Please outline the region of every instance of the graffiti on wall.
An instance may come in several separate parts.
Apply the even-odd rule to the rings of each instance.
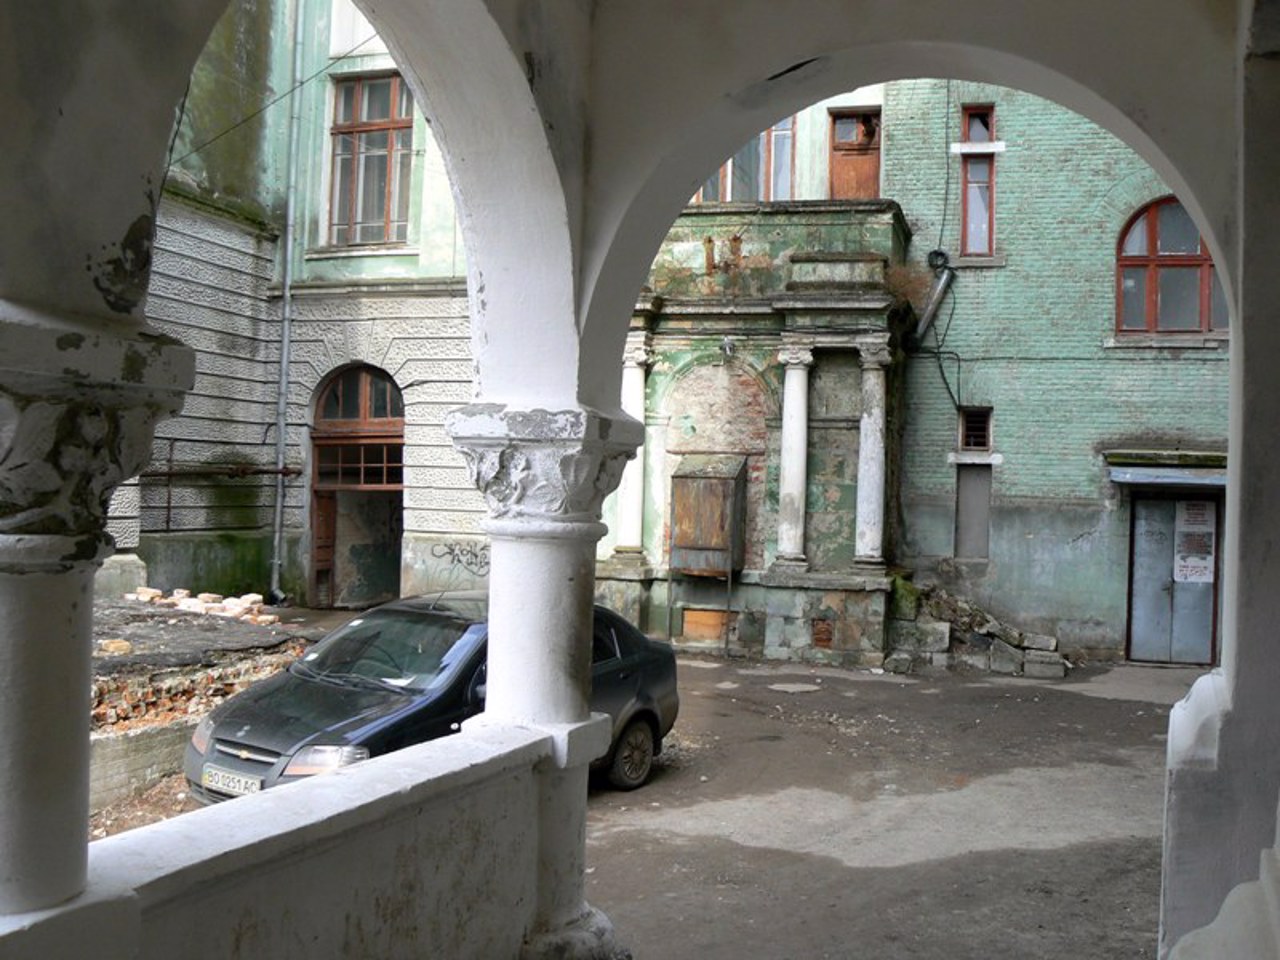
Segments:
[[[439,543],[432,546],[432,556],[447,561],[452,567],[460,568],[477,577],[487,577],[490,567],[490,544],[471,541],[454,541],[445,543]]]

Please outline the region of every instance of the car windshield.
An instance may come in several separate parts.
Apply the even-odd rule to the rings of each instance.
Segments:
[[[317,644],[297,665],[296,672],[323,680],[418,692],[432,689],[444,683],[479,641],[484,627],[443,611],[391,610],[374,610],[351,621]]]

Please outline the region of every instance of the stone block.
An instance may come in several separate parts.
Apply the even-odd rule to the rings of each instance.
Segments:
[[[163,596],[163,591],[153,588],[152,587],[139,587],[134,591],[138,598],[146,602],[151,602]]]
[[[919,614],[921,603],[919,589],[909,582],[900,578],[894,578],[889,616],[894,619],[912,621],[916,620]]]
[[[985,672],[991,670],[991,661],[989,649],[971,650],[959,653],[955,655],[959,663],[969,668]]]
[[[206,604],[215,604],[223,602],[224,596],[213,593],[201,593],[197,595],[197,599]]]
[[[948,669],[953,666],[956,661],[954,654],[944,651],[934,651],[928,653],[928,661],[931,666],[939,668],[944,668]]]
[[[911,672],[914,660],[911,654],[901,651],[896,651],[884,659],[883,668],[886,672],[898,674],[906,674]]]
[[[1023,672],[1028,678],[1059,679],[1065,677],[1066,667],[1063,658],[1056,653],[1036,650],[1027,650],[1024,655]]]
[[[999,639],[993,639],[990,651],[990,668],[992,672],[1009,675],[1015,675],[1022,671],[1024,658],[1021,650]]]
[[[178,600],[175,605],[179,609],[185,611],[199,613],[205,613],[210,602],[196,598],[186,597]]]
[[[1023,647],[1029,650],[1044,651],[1056,651],[1058,647],[1057,637],[1048,635],[1031,633],[1028,633],[1023,635]]]
[[[945,652],[949,649],[951,624],[947,622],[918,620],[914,622],[906,621],[891,621],[890,643],[892,650],[912,653],[924,653]]]

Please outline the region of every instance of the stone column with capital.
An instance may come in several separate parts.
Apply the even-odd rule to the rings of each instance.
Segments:
[[[110,330],[0,302],[0,461],[0,729],[0,778],[6,786],[0,805],[0,913],[20,913],[52,906],[82,892],[86,880],[89,778],[89,702],[94,573],[113,545],[106,531],[106,509],[113,489],[148,462],[155,422],[177,412],[194,376],[194,354],[177,342],[137,327]]]
[[[632,561],[643,560],[644,467],[643,444],[635,458],[626,464],[617,493],[617,523],[615,555],[621,559]],[[650,335],[641,331],[629,335],[623,357],[624,364],[622,376],[621,401],[623,411],[643,424],[645,419],[645,398],[647,367],[651,360]]]
[[[584,896],[585,836],[588,763],[608,750],[610,720],[589,710],[591,633],[595,548],[606,527],[599,521],[604,498],[612,492],[642,439],[642,425],[629,418],[608,418],[587,410],[518,410],[495,404],[476,404],[451,412],[445,428],[467,460],[472,478],[487,500],[489,517],[482,526],[491,539],[486,712],[468,724],[516,724],[544,728],[555,740],[555,765],[539,772],[539,830],[538,895],[533,926],[524,957],[608,957],[613,949],[612,927],[605,916],[587,905]]]
[[[808,436],[808,371],[813,362],[812,348],[804,345],[794,344],[782,347],[778,359],[785,365],[781,438],[778,518],[777,562],[787,566],[808,567],[805,554]]]
[[[858,342],[862,373],[862,410],[860,425],[855,534],[856,560],[881,565],[885,559],[883,546],[886,491],[886,369],[892,358],[887,338]]]

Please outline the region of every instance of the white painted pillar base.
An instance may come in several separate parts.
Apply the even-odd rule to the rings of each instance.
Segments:
[[[883,547],[886,488],[886,366],[891,360],[887,341],[859,342],[862,376],[862,412],[860,422],[855,531],[856,559],[861,562],[879,564],[885,559]]]
[[[615,553],[624,559],[643,560],[644,464],[643,445],[635,458],[626,464],[617,493],[617,533]],[[621,391],[622,410],[642,424],[645,419],[646,368],[651,358],[647,334],[634,334],[629,337],[624,356]]]
[[[777,562],[786,565],[807,566],[804,543],[806,512],[808,435],[808,368],[813,362],[812,350],[805,346],[791,345],[780,350],[779,359],[785,366],[781,436],[778,523]]]
[[[112,544],[106,533],[105,507],[113,489],[146,464],[156,420],[176,411],[195,374],[192,351],[142,328],[110,333],[111,322],[89,327],[82,318],[54,318],[0,301],[0,482],[0,730],[0,784],[0,914],[20,913],[50,907],[81,893],[86,880],[89,776],[89,698],[94,574]]]
[[[589,411],[510,410],[498,405],[475,404],[449,414],[446,428],[468,461],[473,480],[486,497],[491,515],[484,528],[491,538],[488,673],[484,724],[515,724],[544,728],[555,742],[555,764],[539,771],[537,901],[522,956],[535,960],[605,960],[617,952],[610,923],[584,901],[584,877],[588,764],[609,748],[609,719],[589,714],[591,630],[595,545],[606,530],[599,517],[604,497],[617,486],[624,465],[640,443],[643,427],[632,419],[609,420]]]

